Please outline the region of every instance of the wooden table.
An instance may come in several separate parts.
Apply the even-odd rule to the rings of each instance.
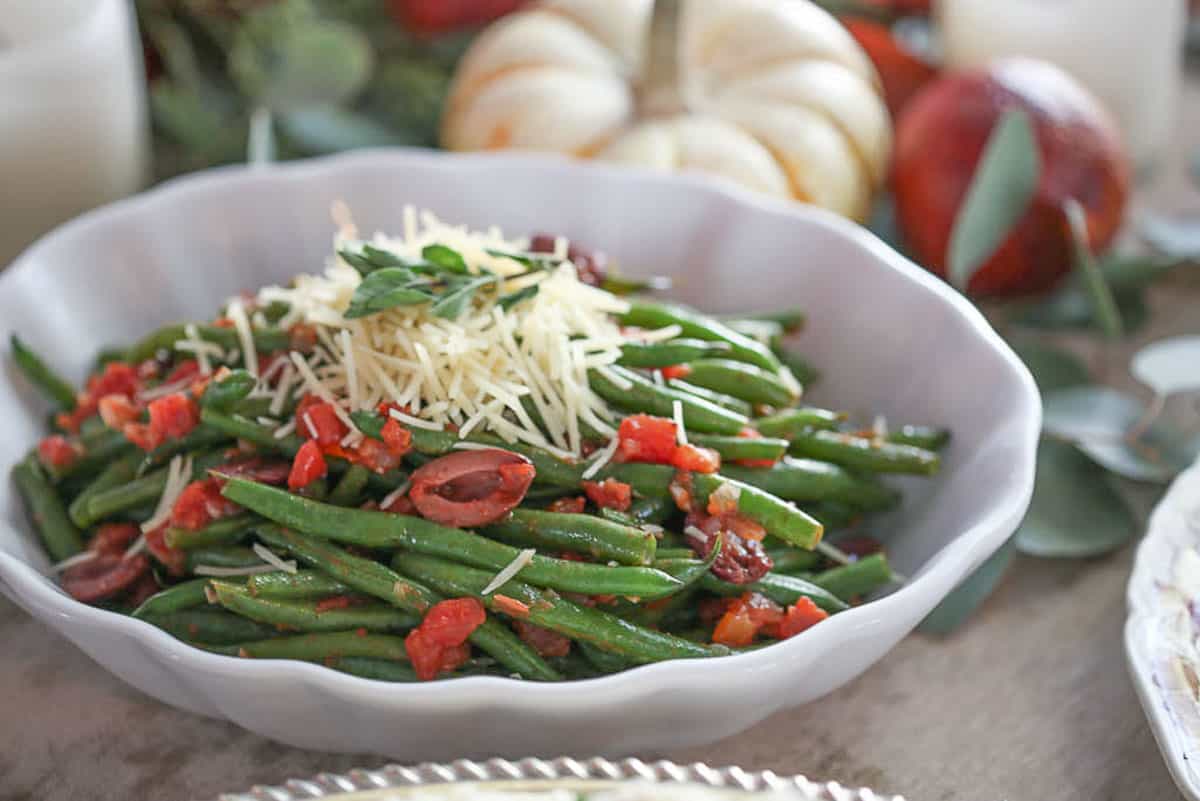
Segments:
[[[857,681],[819,702],[777,715],[745,733],[716,744],[661,756],[793,773],[904,794],[912,801],[1072,801],[1166,801],[1179,798],[1154,743],[1128,677],[1122,647],[1125,585],[1134,549],[1130,547],[1106,559],[1062,562],[1019,558],[1004,584],[964,630],[945,640],[912,635]],[[0,801],[151,801],[213,797],[219,792],[379,763],[379,758],[305,752],[281,746],[221,722],[192,716],[152,701],[114,679],[67,642],[0,599]],[[1082,340],[1067,343],[1105,368],[1108,382],[1133,390],[1125,369],[1130,351],[1152,338],[1200,330],[1200,276],[1178,276],[1152,293],[1155,327],[1118,351],[1100,355],[1093,344]],[[1179,123],[1180,140],[1158,179],[1138,199],[1144,205],[1200,215],[1200,195],[1185,177],[1186,156],[1200,146],[1200,84],[1191,85]]]

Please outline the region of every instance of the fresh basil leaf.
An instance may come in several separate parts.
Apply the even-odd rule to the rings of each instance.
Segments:
[[[363,255],[380,268],[393,267],[412,267],[407,262],[395,253],[375,247],[365,242],[362,247],[362,251]]]
[[[1080,558],[1098,556],[1121,547],[1135,535],[1138,525],[1121,496],[1108,484],[1104,470],[1071,444],[1044,438],[1039,446],[1034,492],[1030,508],[1016,535],[1017,548],[1022,552],[1033,556],[1057,558]]]
[[[382,430],[386,420],[383,416],[373,411],[359,410],[350,413],[350,417],[360,432],[369,437],[382,440]]]
[[[365,276],[377,270],[387,268],[401,268],[414,271],[424,265],[411,265],[396,254],[364,243],[359,252],[343,248],[338,251],[340,257],[361,274]]]
[[[465,260],[460,253],[444,245],[438,244],[433,244],[425,247],[422,251],[422,258],[439,268],[446,271],[458,274],[468,274],[469,270]]]
[[[946,260],[951,284],[965,291],[974,273],[992,256],[1027,210],[1035,194],[1041,169],[1041,160],[1029,114],[1022,110],[1010,110],[999,118],[992,130],[952,229]]]
[[[924,619],[919,628],[924,634],[947,635],[958,629],[993,592],[1005,575],[1013,560],[1016,552],[1015,538],[1010,538],[972,574],[965,579]]]
[[[1102,332],[1110,339],[1120,338],[1124,332],[1123,321],[1111,289],[1096,263],[1089,239],[1085,214],[1082,206],[1075,198],[1069,198],[1064,204],[1063,209],[1072,237],[1074,271],[1089,300],[1094,316]]]
[[[348,308],[344,315],[348,319],[360,318],[396,307],[422,304],[432,301],[433,297],[429,292],[409,285],[414,279],[412,271],[401,268],[384,268],[369,273],[355,290]]]
[[[497,303],[503,310],[507,311],[517,304],[525,300],[531,299],[537,295],[539,291],[539,285],[533,284],[498,298]]]
[[[1023,342],[1009,343],[1028,368],[1043,395],[1061,389],[1089,384],[1091,379],[1084,363],[1070,352],[1035,342]]]
[[[477,290],[483,286],[494,281],[493,277],[481,277],[467,280],[461,280],[449,286],[431,308],[431,313],[438,317],[453,320],[461,316]]]

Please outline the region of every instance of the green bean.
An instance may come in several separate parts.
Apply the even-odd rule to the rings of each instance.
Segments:
[[[815,460],[788,457],[770,468],[751,468],[734,465],[722,465],[722,474],[760,489],[787,501],[800,502],[823,500],[840,500],[868,510],[880,510],[892,507],[898,499],[898,494],[885,486],[853,475],[840,466]]]
[[[394,558],[393,564],[405,573],[452,596],[470,595],[479,598],[491,609],[503,611],[504,604],[497,605],[497,593],[527,605],[529,622],[579,641],[591,642],[640,662],[653,662],[667,659],[725,655],[729,650],[719,645],[699,645],[671,635],[644,628],[599,610],[575,604],[553,593],[542,591],[525,582],[509,580],[493,593],[483,597],[482,590],[492,579],[491,573],[437,558],[402,552]]]
[[[797,395],[779,378],[775,372],[732,359],[705,359],[691,363],[686,378],[688,383],[753,403],[779,407],[787,406],[797,401]]]
[[[173,527],[168,528],[165,534],[165,539],[168,546],[184,550],[192,550],[205,547],[236,544],[255,526],[263,520],[258,515],[245,513],[219,519],[200,529],[192,530]]]
[[[613,478],[631,486],[638,497],[664,499],[671,503],[670,486],[676,475],[676,469],[669,465],[664,465],[634,462],[610,464],[600,471],[597,480]]]
[[[753,408],[751,404],[743,400],[694,385],[678,378],[668,379],[666,383],[668,387],[702,399],[748,418],[753,414]]]
[[[52,485],[48,481],[35,456],[31,454],[13,468],[12,475],[18,491],[24,501],[35,528],[52,560],[59,563],[83,550],[83,539],[80,532],[72,522],[61,499]]]
[[[506,518],[481,530],[487,536],[518,546],[570,551],[589,555],[598,560],[613,560],[626,565],[649,565],[655,558],[656,541],[653,535],[635,527],[609,521],[592,515],[560,513],[528,509],[516,509]]]
[[[811,582],[827,590],[847,602],[867,594],[893,581],[893,575],[884,553],[876,553],[859,559],[849,564],[835,567],[813,576]]]
[[[227,433],[202,423],[184,436],[168,440],[145,455],[137,469],[137,475],[141,476],[158,467],[165,465],[176,455],[208,449],[231,441],[231,437]]]
[[[94,523],[88,509],[91,498],[112,488],[126,484],[134,478],[140,456],[136,453],[131,453],[112,462],[74,498],[68,508],[68,513],[72,521],[81,529],[86,529]]]
[[[317,598],[353,593],[354,589],[323,572],[315,570],[301,570],[294,573],[279,571],[248,576],[246,584],[251,594],[263,598],[283,600],[291,600]]]
[[[772,572],[784,574],[789,574],[811,570],[821,563],[822,557],[814,551],[791,548],[774,548],[766,551],[773,563]]]
[[[634,518],[625,512],[605,507],[599,507],[597,510],[598,515],[603,519],[620,525],[634,527],[640,527],[639,522]]]
[[[436,593],[377,562],[352,555],[346,551],[312,537],[307,537],[277,526],[268,526],[258,528],[259,537],[270,544],[286,548],[299,559],[327,573],[339,581],[364,593],[382,599],[395,606],[421,615],[441,599]],[[549,681],[559,679],[558,674],[534,651],[508,629],[493,620],[488,620],[471,634],[471,642],[495,658],[510,670],[530,679]]]
[[[666,560],[691,559],[695,557],[695,551],[687,547],[672,547],[670,548],[659,548],[656,555],[657,560]]]
[[[711,570],[711,568],[719,554],[720,548],[716,547],[710,552],[709,556],[702,560],[696,558],[692,555],[681,558],[659,559],[654,562],[654,567],[675,577],[682,583],[681,591],[693,585]]]
[[[629,510],[629,515],[640,524],[660,524],[677,511],[673,501],[667,496],[651,497],[636,498],[632,503]]]
[[[278,631],[274,627],[255,622],[219,609],[196,608],[140,617],[144,621],[164,630],[179,639],[192,643],[219,646],[230,645],[246,641],[264,640],[277,635]]]
[[[76,391],[72,385],[60,376],[50,367],[14,333],[10,335],[10,346],[14,361],[28,380],[59,408],[66,410],[74,410],[77,400]]]
[[[230,611],[255,621],[302,632],[331,632],[362,629],[373,632],[393,632],[409,630],[421,622],[420,615],[380,603],[323,609],[319,601],[288,601],[255,597],[246,587],[215,580],[210,585],[219,604]]]
[[[788,438],[807,429],[834,429],[846,417],[843,413],[812,407],[800,407],[781,411],[775,414],[759,418],[755,422],[755,426],[759,432],[768,437]]]
[[[131,613],[133,617],[141,618],[160,616],[203,606],[207,602],[205,590],[211,580],[207,578],[197,578],[174,585],[160,591],[146,600]]]
[[[791,454],[824,460],[855,469],[876,472],[908,473],[927,475],[935,474],[939,467],[939,458],[936,453],[907,445],[894,444],[832,431],[813,431],[796,434],[792,439]]]
[[[951,433],[948,429],[932,427],[911,425],[903,425],[889,432],[886,439],[890,442],[902,445],[909,445],[931,451],[938,451],[947,445],[951,438]]]
[[[892,494],[892,502],[874,509],[869,508],[865,510],[845,501],[827,500],[816,503],[809,507],[809,511],[829,529],[841,529],[853,525],[861,519],[864,511],[879,511],[896,505],[900,499],[899,493],[889,490]],[[879,488],[883,485],[874,485]]]
[[[227,412],[231,410],[238,404],[247,398],[257,384],[257,379],[248,371],[244,369],[237,369],[220,379],[209,382],[200,399],[201,406]]]
[[[622,355],[617,363],[629,368],[660,368],[688,363],[706,357],[730,352],[730,344],[723,342],[713,342],[697,339],[675,339],[666,342],[650,343],[628,343],[621,346]]]
[[[776,371],[781,367],[779,361],[769,349],[756,341],[740,334],[719,321],[683,307],[634,300],[630,305],[629,310],[619,318],[623,325],[654,329],[675,325],[680,326],[682,336],[710,341],[722,341],[730,344],[730,358],[754,364],[765,369]]]
[[[113,461],[137,450],[119,431],[108,431],[103,435],[97,436],[84,446],[84,453],[77,459],[65,467],[48,471],[55,482],[60,482],[68,478],[79,476],[89,476],[102,470]]]
[[[501,570],[514,561],[520,553],[518,549],[465,530],[441,526],[421,518],[364,510],[342,508],[314,502],[279,489],[232,477],[222,492],[226,497],[282,525],[322,538],[373,548],[403,548],[425,554],[455,559],[477,567]],[[589,594],[609,594],[654,598],[669,594],[679,588],[679,581],[663,572],[643,567],[610,567],[539,556],[534,556],[522,570],[522,576],[534,584],[559,590]]]
[[[159,351],[174,350],[176,342],[188,338],[185,324],[176,324],[161,328],[131,347],[125,354],[124,360],[133,365],[154,357]],[[260,354],[285,349],[291,345],[288,330],[275,328],[256,328],[252,332],[256,349]],[[199,339],[214,343],[228,350],[241,347],[239,334],[235,329],[208,325],[196,325],[196,332]]]
[[[264,562],[250,547],[235,546],[213,546],[195,549],[186,552],[186,569],[190,572],[195,572],[197,568],[205,567],[226,568],[241,568],[262,567]]]
[[[641,375],[617,366],[606,367],[607,374],[596,370],[589,371],[589,382],[592,389],[608,402],[627,410],[671,418],[675,401],[680,401],[685,426],[691,431],[725,434],[736,434],[749,424],[748,418],[691,394],[665,386],[659,386]],[[629,383],[630,387],[624,388],[609,378],[608,373]]]
[[[347,657],[363,657],[408,663],[408,658],[403,638],[395,635],[365,633],[353,630],[312,633],[236,643],[236,655],[245,658],[270,659],[290,659],[321,663],[338,660]]]
[[[354,464],[343,475],[329,495],[328,502],[338,506],[357,506],[361,501],[370,477],[370,472],[365,466]]]
[[[352,656],[344,657],[324,663],[326,667],[345,673],[367,679],[390,682],[414,682],[418,681],[415,671],[409,665],[391,660]],[[450,678],[447,674],[439,678]]]
[[[580,652],[591,665],[602,674],[610,674],[620,672],[635,666],[637,662],[629,659],[622,655],[602,648],[592,643],[579,640],[576,644]]]
[[[753,486],[722,475],[695,473],[692,477],[692,492],[695,504],[700,508],[704,508],[711,494],[724,485],[737,491],[737,510],[739,515],[763,526],[769,534],[796,546],[812,549],[819,542],[823,532],[822,524],[789,502]]]
[[[748,314],[740,314],[735,318],[724,318],[725,323],[732,325],[737,322],[772,323],[778,325],[787,333],[792,333],[800,330],[804,327],[807,317],[806,311],[799,307],[790,307],[774,311]]]
[[[123,347],[113,346],[107,346],[99,349],[96,354],[93,367],[93,372],[100,372],[110,363],[122,361],[124,360],[127,349]]]
[[[709,573],[702,577],[699,582],[700,588],[719,595],[730,596],[738,596],[748,591],[757,592],[784,606],[795,604],[802,597],[809,598],[819,607],[830,613],[836,613],[847,609],[848,605],[829,590],[798,577],[770,572],[757,581],[745,584],[736,584],[724,581]]]
[[[798,354],[785,348],[774,351],[780,361],[802,385],[807,386],[812,384],[819,380],[821,374],[819,370]]]
[[[97,493],[89,499],[86,509],[88,518],[93,521],[105,520],[117,514],[143,505],[154,504],[158,501],[167,484],[168,468],[160,468],[139,478]],[[224,462],[226,457],[220,450],[195,455],[193,459],[191,475],[193,479],[205,475],[208,470]]]
[[[787,451],[788,445],[787,440],[767,437],[747,437],[700,434],[689,434],[689,440],[692,444],[713,449],[720,455],[723,461],[742,461],[746,460],[775,462],[783,458]]]
[[[783,326],[777,322],[770,320],[746,319],[725,319],[725,324],[734,331],[760,343],[775,351],[779,347],[786,332]]]

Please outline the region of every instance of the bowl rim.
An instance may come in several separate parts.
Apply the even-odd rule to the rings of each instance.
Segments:
[[[407,165],[469,171],[579,171],[580,179],[618,181],[634,185],[669,185],[751,208],[758,213],[803,220],[856,243],[875,260],[952,310],[981,343],[999,357],[1017,394],[1008,420],[1020,432],[1013,476],[985,514],[934,553],[904,586],[867,604],[844,611],[800,635],[761,649],[718,659],[668,660],[590,679],[539,682],[484,676],[408,684],[371,680],[296,661],[235,659],[199,650],[142,621],[73,600],[30,564],[0,549],[0,588],[20,606],[38,607],[40,615],[76,617],[82,625],[119,631],[168,661],[186,660],[210,675],[249,679],[273,676],[299,682],[318,681],[343,696],[377,700],[383,691],[390,702],[452,702],[457,706],[495,703],[497,690],[503,691],[509,704],[523,706],[533,703],[564,710],[635,698],[690,671],[708,671],[707,681],[736,679],[778,657],[785,660],[789,649],[831,649],[854,629],[872,625],[869,618],[918,604],[926,585],[944,584],[943,597],[1000,546],[1017,526],[1032,496],[1035,454],[1041,419],[1041,400],[1030,372],[975,306],[949,285],[907,259],[866,229],[830,211],[773,198],[701,173],[660,173],[543,154],[460,154],[413,148],[373,148],[271,165],[229,165],[176,176],[145,192],[99,207],[59,226],[35,241],[0,276],[0,294],[12,277],[30,269],[57,240],[85,236],[114,222],[154,214],[154,208],[224,184],[224,191],[234,191],[245,182],[289,182],[299,185],[325,174],[385,161],[401,167]]]

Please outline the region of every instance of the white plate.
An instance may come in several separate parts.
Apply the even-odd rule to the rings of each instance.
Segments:
[[[1200,620],[1191,608],[1200,596],[1200,462],[1179,476],[1152,514],[1147,534],[1139,547],[1128,587],[1129,616],[1125,629],[1126,653],[1134,683],[1169,769],[1179,788],[1192,801],[1200,801],[1200,651],[1196,642],[1200,634]]]
[[[680,299],[720,312],[803,304],[811,314],[803,350],[825,373],[815,397],[854,410],[878,410],[894,421],[945,424],[955,432],[940,476],[934,481],[904,480],[906,504],[874,529],[893,534],[888,549],[911,583],[886,597],[848,611],[784,643],[732,658],[661,663],[583,683],[550,685],[484,677],[411,685],[385,685],[298,662],[230,659],[193,649],[145,623],[71,601],[46,577],[47,561],[7,482],[0,490],[0,583],[16,603],[70,639],[113,673],[158,699],[198,713],[226,718],[262,735],[305,748],[395,755],[407,761],[465,756],[561,753],[628,754],[714,741],[750,726],[773,712],[812,700],[855,678],[909,632],[950,590],[1004,542],[1021,519],[1031,494],[1040,405],[1031,376],[976,310],[958,294],[852,223],[819,210],[765,199],[703,178],[679,178],[530,156],[454,156],[418,151],[371,151],[269,168],[228,168],[192,176],[78,219],[39,242],[0,278],[0,328],[17,330],[72,377],[80,377],[101,343],[128,342],[167,320],[207,318],[229,294],[319,267],[331,248],[330,202],[347,201],[362,231],[399,230],[401,205],[409,201],[475,227],[495,223],[513,232],[552,231],[605,250],[631,269],[675,275]],[[12,376],[0,382],[4,466],[16,460],[42,432],[43,412],[30,390]]]
[[[310,780],[293,780],[276,787],[256,787],[244,793],[224,794],[216,801],[305,801],[312,798],[333,801],[406,801],[415,795],[426,801],[437,788],[463,790],[485,789],[535,792],[561,788],[579,790],[626,788],[633,784],[661,792],[661,801],[849,801],[905,801],[899,796],[884,796],[865,788],[851,789],[833,782],[817,783],[800,776],[779,776],[771,772],[748,772],[736,767],[714,768],[701,763],[679,765],[665,760],[649,763],[636,759],[611,761],[600,758],[585,760],[561,758],[552,761],[525,758],[517,763],[495,758],[482,763],[461,760],[448,764],[426,764],[410,767],[391,765],[375,770],[353,770],[344,775],[324,773]],[[645,801],[656,796],[649,795],[629,801]],[[446,801],[462,801],[462,794]]]

